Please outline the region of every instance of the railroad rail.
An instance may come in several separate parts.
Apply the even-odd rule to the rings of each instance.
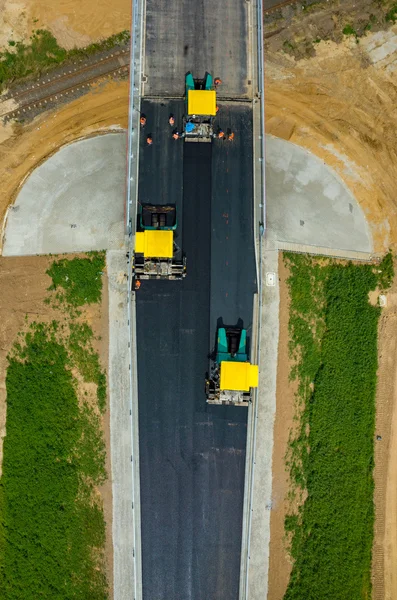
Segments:
[[[110,75],[121,74],[129,71],[130,57],[130,52],[129,48],[114,51],[108,55],[98,57],[94,62],[86,63],[80,66],[70,65],[63,66],[62,71],[52,72],[33,83],[29,82],[19,89],[12,89],[1,96],[0,107],[0,118],[8,120],[22,117],[28,113],[43,106],[47,108],[53,103],[57,102],[62,98],[89,87],[92,83]]]

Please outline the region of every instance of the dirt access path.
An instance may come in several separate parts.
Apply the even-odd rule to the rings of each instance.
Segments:
[[[0,425],[0,476],[1,472],[3,438],[6,432],[6,391],[5,380],[8,363],[6,358],[12,346],[17,340],[18,333],[25,331],[33,321],[49,323],[53,320],[63,321],[66,314],[43,302],[49,294],[47,290],[52,281],[45,272],[54,259],[50,257],[41,257],[26,257],[8,258],[0,257]],[[102,418],[107,457],[106,467],[109,478],[100,489],[103,502],[106,525],[106,544],[105,551],[108,582],[112,594],[113,587],[112,507],[112,493],[110,455],[110,428],[109,409]],[[107,277],[104,275],[102,301],[101,305],[92,305],[83,309],[82,320],[90,324],[96,337],[102,338],[93,343],[94,348],[99,354],[101,363],[108,371],[108,312]],[[92,384],[79,384],[80,393],[92,394]],[[97,395],[94,389],[94,402]]]
[[[276,400],[276,412],[274,426],[274,439],[272,471],[273,475],[272,486],[272,506],[270,522],[270,553],[267,600],[282,600],[287,587],[292,566],[288,553],[284,532],[284,519],[290,508],[290,504],[287,500],[290,482],[284,459],[287,451],[289,435],[294,423],[296,382],[290,382],[289,377],[291,366],[288,349],[289,337],[288,327],[289,317],[289,290],[286,281],[290,273],[284,263],[282,253],[279,253],[279,288],[280,294],[279,317],[279,335]]]
[[[113,0],[109,2],[105,0],[98,0],[94,3],[90,0],[0,0],[0,13],[1,17],[0,30],[0,50],[8,46],[8,40],[23,41],[27,42],[34,29],[43,28],[50,30],[62,47],[69,49],[76,47],[83,47],[91,43],[110,36],[130,27],[132,3],[128,0]]]
[[[379,324],[378,347],[378,360],[379,360],[376,414],[376,434],[382,438],[376,441],[375,450],[375,468],[374,472],[375,488],[375,539],[373,551],[373,567],[372,571],[373,589],[373,600],[395,600],[397,596],[397,573],[396,569],[397,561],[397,278],[387,296],[387,306],[383,309]]]

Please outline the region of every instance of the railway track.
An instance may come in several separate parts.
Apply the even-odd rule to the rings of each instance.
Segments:
[[[62,67],[45,75],[41,79],[12,88],[0,97],[0,118],[7,120],[24,117],[35,111],[55,105],[62,98],[80,92],[99,79],[112,75],[121,74],[129,70],[129,47],[119,48],[83,63],[73,63]],[[286,6],[295,4],[300,0],[285,0],[263,10],[266,16]]]
[[[26,84],[18,89],[12,89],[1,97],[0,110],[0,118],[8,120],[23,117],[34,111],[43,107],[47,108],[65,97],[89,87],[94,82],[110,75],[121,74],[129,70],[129,48],[114,51],[107,55],[102,55],[94,61],[80,65],[76,64],[64,66],[61,71],[51,72],[37,81]]]

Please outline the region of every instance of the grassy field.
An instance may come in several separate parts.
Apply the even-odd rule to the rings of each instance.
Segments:
[[[299,381],[297,404],[299,424],[290,444],[288,463],[295,491],[290,500],[299,499],[300,509],[287,516],[285,524],[294,563],[285,600],[338,600],[357,600],[371,597],[371,553],[374,521],[373,488],[375,402],[377,359],[377,327],[380,308],[369,303],[367,294],[379,285],[386,289],[393,276],[391,257],[386,258],[378,270],[369,265],[337,264],[326,260],[300,255],[286,254],[285,258],[291,273],[288,283],[290,291],[290,351],[296,362],[290,377]]]
[[[27,600],[41,598],[102,600],[108,597],[104,555],[105,527],[102,504],[97,488],[105,479],[105,452],[100,411],[104,410],[106,402],[106,377],[100,366],[99,358],[92,348],[93,332],[87,324],[62,312],[62,322],[54,321],[50,324],[34,323],[19,337],[10,354],[6,381],[7,393],[7,433],[4,441],[3,472],[0,483],[0,597],[5,600]],[[73,272],[85,278],[85,296],[99,302],[102,283],[96,262],[104,257],[99,254],[92,257],[54,262],[50,270],[56,277],[60,267],[68,283]],[[83,381],[97,383],[97,403],[85,395],[78,397],[77,371]],[[71,285],[64,294],[62,302],[67,298],[76,306],[81,293]]]
[[[59,46],[54,36],[48,31],[43,29],[39,29],[32,33],[29,44],[11,41],[9,42],[10,48],[0,53],[0,89],[2,89],[6,83],[30,76],[38,76],[52,68],[58,66],[68,60],[78,60],[97,52],[112,48],[117,45],[122,45],[128,42],[129,38],[129,33],[124,31],[98,43],[94,43],[82,49],[74,49],[68,51]]]
[[[57,291],[56,297],[60,302],[64,302],[73,307],[78,307],[83,305],[96,303],[100,301],[102,290],[102,273],[105,267],[105,252],[91,252],[85,258],[61,259],[53,262],[47,273],[52,278],[52,284],[49,289],[51,291]]]

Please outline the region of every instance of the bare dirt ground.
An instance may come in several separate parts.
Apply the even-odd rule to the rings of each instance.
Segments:
[[[387,305],[382,311],[378,331],[378,357],[379,363],[378,376],[376,426],[376,434],[382,438],[376,441],[375,450],[375,468],[374,472],[375,486],[375,507],[376,511],[375,528],[375,539],[373,551],[373,564],[372,575],[374,600],[394,600],[397,596],[397,574],[396,570],[397,558],[397,282],[396,279],[387,296]]]
[[[0,50],[8,46],[8,40],[23,41],[27,42],[33,30],[40,28],[49,29],[62,47],[69,49],[76,47],[83,47],[91,43],[110,36],[123,30],[129,29],[131,16],[131,0],[114,0],[110,3],[106,0],[98,0],[94,3],[90,0],[0,0]]]
[[[383,32],[369,32],[357,42],[355,36],[342,36],[343,22],[339,16],[353,3],[348,0],[331,23],[343,42],[323,41],[325,37],[331,37],[331,26],[328,22],[329,9],[318,8],[318,13],[312,12],[306,17],[294,17],[289,27],[272,34],[275,27],[284,27],[285,21],[277,21],[268,26],[265,52],[266,60],[266,129],[268,133],[289,140],[310,150],[335,170],[349,187],[363,208],[372,229],[376,252],[397,244],[397,207],[395,191],[397,172],[397,137],[395,126],[397,99],[397,87],[395,83],[395,72],[397,68],[397,25]],[[308,54],[315,53],[313,57],[299,58],[308,38],[319,40]],[[356,6],[372,5],[374,12],[376,3],[364,0]],[[368,24],[370,16],[364,16]]]
[[[6,429],[6,392],[5,381],[7,365],[7,355],[17,338],[18,333],[26,330],[29,324],[34,321],[47,322],[64,319],[66,314],[43,302],[49,294],[47,289],[51,283],[51,279],[45,272],[52,262],[54,258],[42,256],[36,257],[0,258],[0,418],[0,475],[2,458],[2,444]],[[113,585],[113,553],[111,532],[112,522],[112,492],[110,458],[109,411],[106,412],[102,420],[105,439],[107,456],[107,462],[106,466],[109,477],[100,490],[103,501],[106,526],[106,562],[109,585],[111,592]],[[81,319],[90,324],[94,331],[94,335],[102,338],[93,344],[100,356],[101,364],[108,369],[108,313],[107,280],[105,275],[102,302],[100,306],[95,305],[84,310]],[[85,391],[91,384],[85,384]]]
[[[276,413],[274,425],[274,441],[272,470],[273,474],[272,489],[272,506],[270,522],[270,554],[268,588],[268,600],[282,600],[287,588],[292,565],[287,550],[287,542],[284,536],[284,520],[290,506],[287,497],[290,485],[289,477],[285,462],[285,457],[288,445],[289,433],[293,426],[293,418],[295,413],[294,404],[296,384],[289,381],[289,376],[291,365],[288,350],[289,293],[286,281],[289,274],[280,252],[279,259],[279,283],[280,297],[279,320],[279,340],[276,401]]]

